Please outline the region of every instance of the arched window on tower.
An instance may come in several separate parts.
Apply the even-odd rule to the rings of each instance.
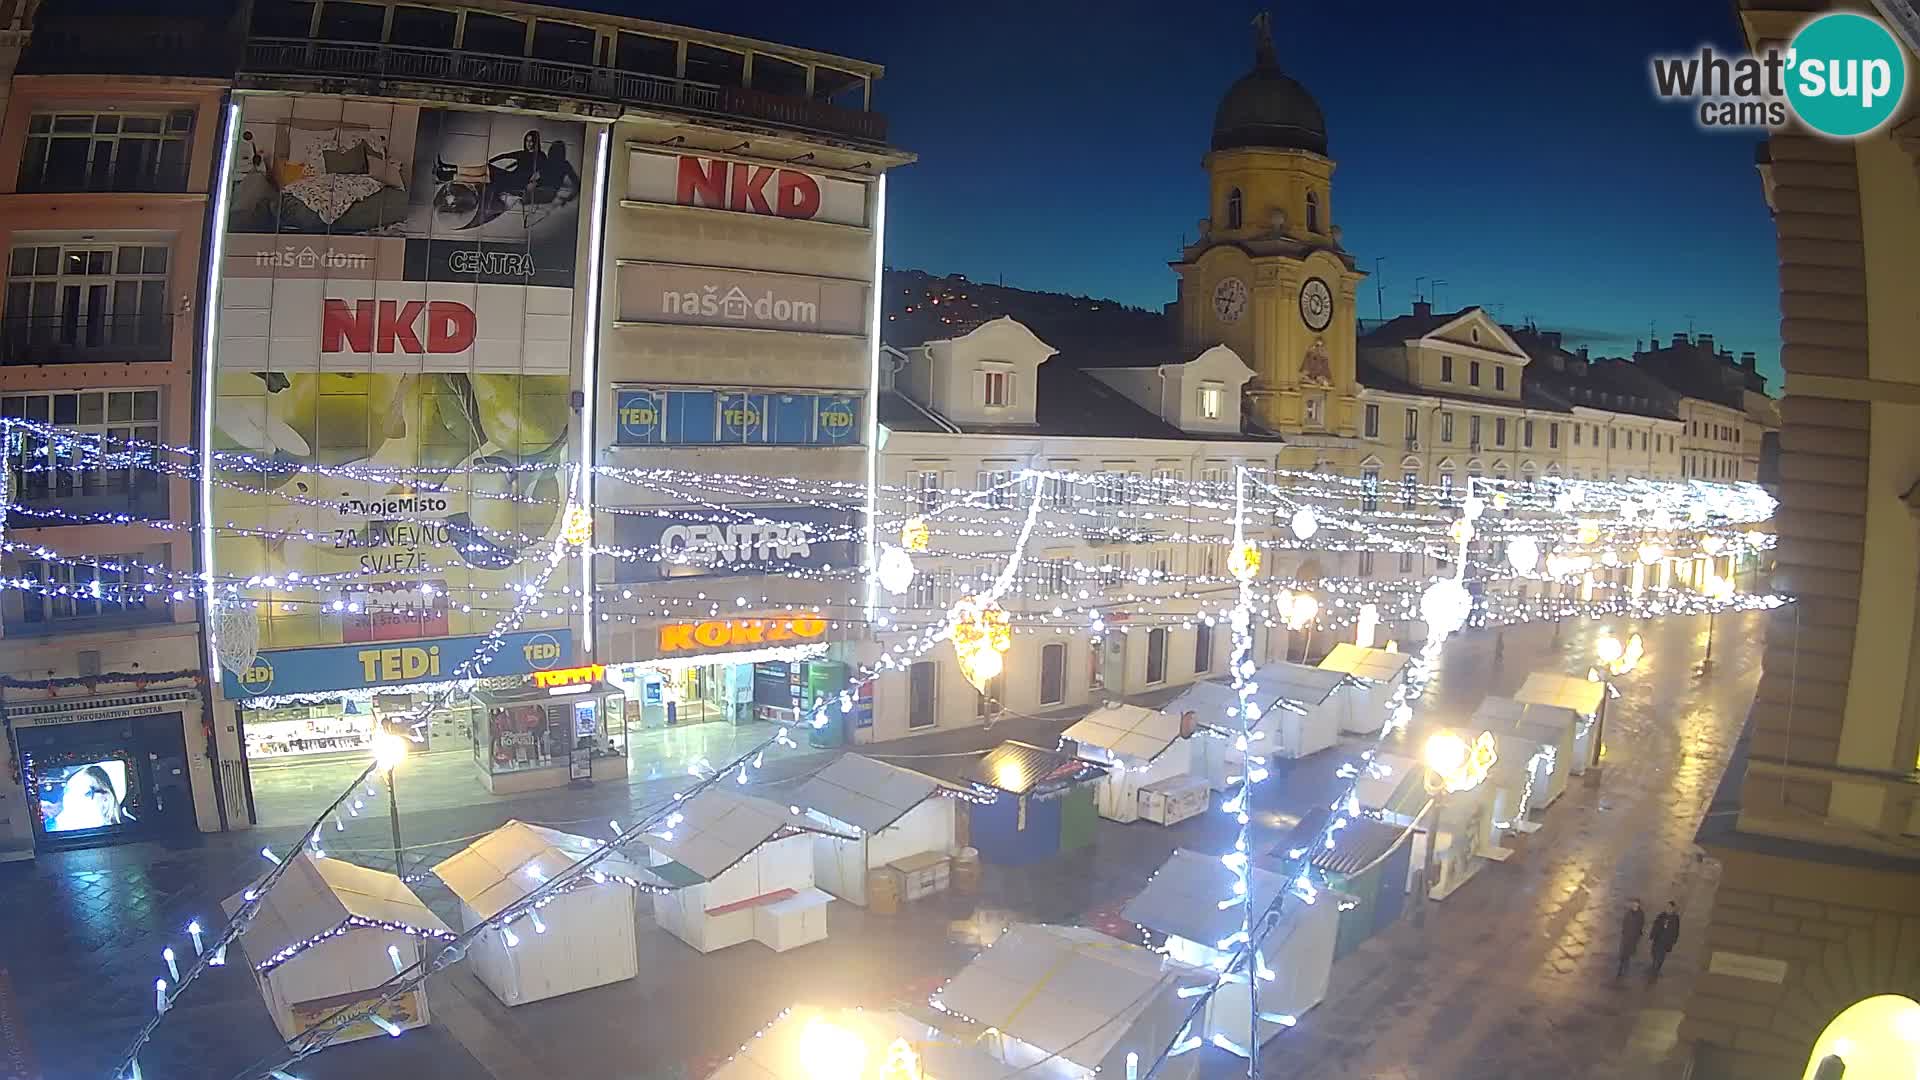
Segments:
[[[1232,188],[1228,197],[1226,215],[1228,229],[1238,229],[1242,227],[1243,221],[1243,197],[1240,189]]]
[[[1306,198],[1306,228],[1311,233],[1321,233],[1320,210],[1319,200],[1316,192],[1308,191]]]

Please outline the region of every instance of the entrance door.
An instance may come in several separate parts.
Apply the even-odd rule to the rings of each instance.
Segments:
[[[37,726],[15,730],[28,798],[33,801],[32,817],[37,847],[44,849],[88,847],[147,839],[171,839],[194,832],[195,818],[180,712],[135,718]]]

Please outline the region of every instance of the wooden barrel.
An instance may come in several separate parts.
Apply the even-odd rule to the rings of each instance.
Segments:
[[[981,876],[981,866],[979,852],[974,847],[961,847],[953,857],[950,882],[953,892],[964,895],[972,895],[978,892]]]
[[[899,905],[898,877],[887,868],[878,868],[870,871],[867,877],[867,911],[878,914],[892,914],[897,912]]]

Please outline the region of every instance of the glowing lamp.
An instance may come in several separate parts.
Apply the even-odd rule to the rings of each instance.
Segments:
[[[1319,609],[1318,601],[1309,593],[1299,593],[1293,595],[1284,612],[1285,623],[1290,630],[1300,630],[1309,624],[1317,614]]]
[[[591,542],[593,529],[592,515],[583,507],[576,504],[570,504],[564,513],[561,531],[561,539],[567,544],[574,546],[584,546]]]
[[[1427,786],[1430,793],[1469,791],[1483,782],[1498,759],[1496,742],[1490,732],[1482,731],[1471,744],[1452,732],[1441,732],[1430,736],[1423,748],[1422,759],[1427,768]]]
[[[1505,491],[1495,492],[1492,498],[1492,507],[1497,511],[1503,511],[1507,510],[1509,503],[1509,496]]]
[[[1521,536],[1508,541],[1506,552],[1509,564],[1516,572],[1524,574],[1532,572],[1541,557],[1538,542],[1531,536]]]
[[[916,516],[905,521],[901,528],[901,547],[910,552],[923,552],[928,550],[930,539],[930,530],[924,519]]]
[[[1485,501],[1477,496],[1469,495],[1463,500],[1462,509],[1464,517],[1469,521],[1475,520],[1482,516],[1486,507]]]
[[[1815,1042],[1803,1080],[1820,1080],[1829,1075],[1840,1075],[1832,1066],[1822,1070],[1829,1058],[1837,1058],[1847,1077],[1920,1077],[1920,1003],[1899,994],[1870,996],[1842,1010],[1827,1026]]]
[[[1583,520],[1577,524],[1576,539],[1579,544],[1591,544],[1597,541],[1599,536],[1599,527],[1596,522],[1589,520]]]
[[[1453,521],[1449,528],[1449,535],[1456,544],[1465,544],[1471,541],[1474,535],[1474,530],[1469,518],[1464,517]]]
[[[1726,541],[1719,535],[1710,535],[1703,538],[1700,545],[1703,551],[1710,555],[1717,556],[1724,550]]]
[[[910,555],[902,548],[891,545],[884,545],[875,570],[876,581],[890,594],[897,595],[905,592],[911,584],[915,571]]]
[[[1261,552],[1251,544],[1243,542],[1230,550],[1228,560],[1228,569],[1235,579],[1243,582],[1251,580],[1258,575],[1262,562]]]
[[[1724,578],[1716,574],[1709,573],[1706,578],[1701,591],[1705,595],[1714,600],[1724,602],[1731,599],[1735,591],[1734,583],[1730,579]]]
[[[797,1054],[801,1067],[809,1080],[858,1080],[864,1070],[867,1053],[866,1043],[855,1033],[817,1017],[808,1022],[798,1041]]]
[[[1317,531],[1318,525],[1317,518],[1309,507],[1302,506],[1296,509],[1289,520],[1289,528],[1297,539],[1304,540],[1311,538]]]
[[[1472,607],[1472,597],[1463,584],[1451,577],[1433,582],[1422,594],[1420,604],[1421,616],[1436,639],[1444,639],[1464,626]]]
[[[375,734],[372,740],[372,749],[377,768],[384,772],[389,772],[406,758],[410,749],[409,742],[405,737],[390,730],[381,730]]]
[[[951,636],[962,673],[979,692],[985,693],[988,684],[1004,670],[1004,656],[1011,648],[1011,628],[1008,614],[996,603],[977,596],[970,596],[955,604]]]
[[[1652,543],[1640,544],[1637,550],[1637,557],[1641,564],[1650,566],[1659,562],[1665,556],[1665,551],[1660,545]]]

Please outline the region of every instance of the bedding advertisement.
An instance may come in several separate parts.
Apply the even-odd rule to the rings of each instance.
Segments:
[[[214,449],[271,459],[274,469],[223,468],[214,491],[215,573],[273,580],[254,591],[262,650],[486,633],[512,605],[511,585],[536,577],[563,515],[572,454],[570,393],[577,347],[574,279],[582,252],[584,125],[525,116],[332,98],[243,95],[224,244],[213,423]],[[295,574],[322,587],[285,589]],[[527,628],[566,624],[558,618],[527,620]]]

